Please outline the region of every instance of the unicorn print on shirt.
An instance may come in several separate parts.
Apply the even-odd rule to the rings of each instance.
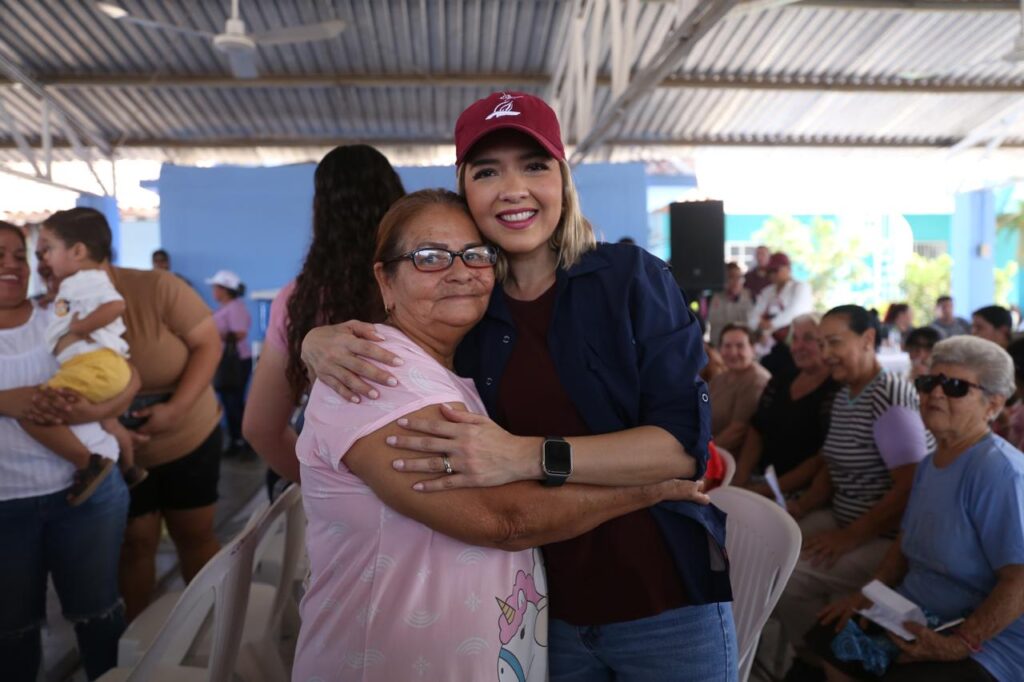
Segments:
[[[518,570],[512,592],[507,598],[495,598],[501,613],[498,619],[501,647],[497,664],[498,682],[544,682],[547,678],[546,651],[548,636],[547,605],[546,590],[546,578],[539,550],[534,549],[534,566],[532,575]],[[544,649],[537,649],[535,644]]]

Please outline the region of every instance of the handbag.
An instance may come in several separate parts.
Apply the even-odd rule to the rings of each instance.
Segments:
[[[229,332],[225,339],[223,353],[214,376],[213,385],[216,390],[222,392],[241,391],[244,387],[244,375],[242,363],[237,347],[237,341],[234,333]]]

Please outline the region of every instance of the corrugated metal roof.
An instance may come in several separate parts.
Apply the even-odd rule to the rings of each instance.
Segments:
[[[242,14],[251,32],[339,17],[349,24],[338,39],[311,44],[258,48],[258,64],[266,85],[232,83],[223,57],[206,38],[157,31],[112,20],[85,0],[0,0],[0,54],[45,87],[60,105],[127,156],[156,153],[165,158],[197,158],[187,147],[218,145],[234,158],[267,159],[255,148],[293,146],[299,156],[343,140],[369,140],[397,150],[403,145],[423,145],[427,157],[450,138],[455,117],[465,105],[512,80],[515,87],[544,95],[568,46],[574,2],[557,0],[241,0]],[[858,9],[852,0],[848,8],[811,3],[728,15],[701,40],[666,83],[648,94],[612,134],[621,144],[810,144],[949,145],[1015,101],[1024,90],[1024,65],[1001,62],[1021,28],[1014,12]],[[134,16],[220,33],[230,6],[226,0],[121,0],[118,4]],[[634,70],[650,62],[674,23],[675,2],[641,2],[633,35],[637,48]],[[14,118],[16,130],[38,145],[43,105],[33,92],[0,83],[0,99]],[[0,125],[0,159],[18,158],[12,134]],[[599,114],[613,100],[605,77],[597,87],[595,112]],[[1024,120],[1010,126],[1005,144],[1024,145]],[[599,74],[610,73],[610,40],[599,46]],[[310,84],[311,74],[325,77]]]

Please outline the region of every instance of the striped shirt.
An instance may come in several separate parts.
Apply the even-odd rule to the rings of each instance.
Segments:
[[[894,484],[889,470],[920,462],[935,448],[934,438],[925,428],[920,416],[918,395],[910,382],[896,374],[882,371],[855,398],[851,398],[849,387],[845,385],[836,396],[823,452],[833,487],[832,510],[834,518],[840,527],[845,527],[868,511],[883,498]]]
[[[74,466],[32,439],[12,418],[0,416],[0,501],[40,496],[60,491],[71,485]],[[29,320],[18,328],[0,329],[0,390],[39,385],[51,377],[58,368],[58,363],[46,346],[46,330],[53,315],[47,311],[34,309]],[[71,427],[75,434],[91,451],[116,460],[119,454],[115,439],[96,423]]]

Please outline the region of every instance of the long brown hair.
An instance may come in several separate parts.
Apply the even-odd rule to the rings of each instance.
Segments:
[[[405,194],[401,180],[386,158],[374,148],[366,145],[349,145],[335,148],[320,161],[314,174],[313,239],[288,304],[287,338],[289,354],[286,375],[296,403],[309,384],[301,359],[301,344],[306,334],[315,326],[336,323],[351,319],[378,321],[383,318],[383,307],[371,268],[377,224],[393,202]]]

